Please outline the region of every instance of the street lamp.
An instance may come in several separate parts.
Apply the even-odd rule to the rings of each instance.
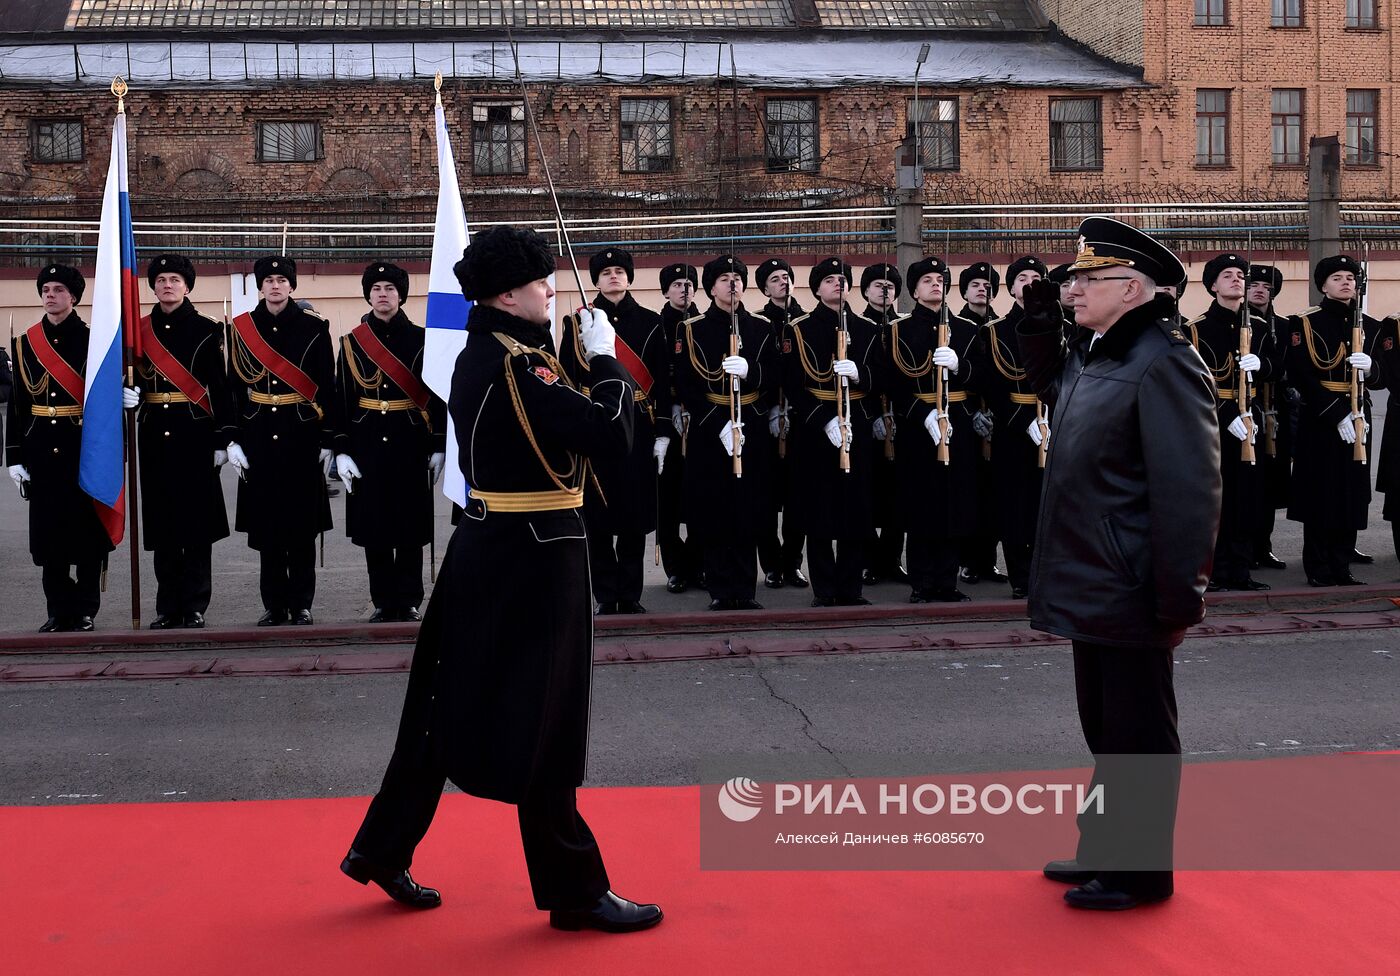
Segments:
[[[921,130],[922,120],[919,102],[919,77],[922,66],[926,61],[930,50],[929,43],[922,43],[917,56],[914,80],[914,130],[916,146],[915,177],[917,185],[922,185],[923,177],[923,168]]]

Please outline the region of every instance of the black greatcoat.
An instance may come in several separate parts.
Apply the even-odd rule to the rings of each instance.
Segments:
[[[1030,439],[1027,430],[1036,417],[1036,404],[1012,401],[1013,393],[1019,398],[1035,395],[1022,362],[1016,330],[1024,315],[1022,307],[1015,303],[1006,316],[992,321],[980,330],[970,356],[982,395],[994,418],[991,464],[992,476],[992,495],[987,501],[994,509],[993,522],[1005,544],[1027,545],[1034,541],[1039,512],[1042,472],[1039,463],[1040,448]],[[1046,409],[1047,418],[1053,432],[1053,420]]]
[[[149,550],[207,545],[230,535],[219,469],[214,466],[213,452],[227,446],[225,431],[232,406],[224,356],[223,324],[200,313],[188,300],[168,316],[157,303],[150,313],[151,327],[159,342],[208,392],[212,414],[191,403],[146,403],[145,396],[181,392],[146,359],[137,371],[143,399],[137,415],[144,549]]]
[[[618,335],[642,361],[653,380],[649,392],[641,390],[634,377],[634,401],[638,416],[634,421],[634,436],[630,452],[623,458],[598,457],[592,466],[599,485],[588,484],[585,496],[585,512],[591,531],[611,534],[646,534],[655,530],[657,510],[657,476],[653,448],[655,436],[671,436],[670,409],[671,405],[668,348],[659,313],[641,307],[628,292],[616,305],[599,294],[592,305],[607,314]],[[592,372],[584,357],[576,316],[565,316],[559,360],[567,377],[582,390],[590,388]],[[598,498],[597,487],[601,486],[604,498]]]
[[[957,538],[969,537],[976,528],[978,505],[976,476],[982,441],[971,425],[975,407],[971,398],[949,404],[953,434],[950,444],[950,465],[937,461],[937,448],[923,423],[936,404],[932,402],[938,374],[930,359],[937,344],[939,314],[919,303],[909,317],[891,324],[891,364],[888,386],[898,422],[896,463],[902,524],[909,533]],[[949,377],[948,390],[953,393],[966,392],[976,377],[969,351],[981,328],[966,320],[951,314],[948,321],[950,346],[959,356],[959,371]]]
[[[1327,532],[1365,529],[1370,498],[1370,467],[1353,460],[1353,446],[1342,441],[1336,425],[1350,414],[1350,395],[1340,385],[1349,383],[1350,367],[1345,363],[1352,335],[1353,313],[1351,304],[1324,298],[1320,305],[1289,319],[1289,342],[1285,350],[1286,373],[1301,395],[1288,519],[1308,523]],[[1365,351],[1373,356],[1373,369],[1362,386],[1363,410],[1370,417],[1368,388],[1385,388],[1384,364],[1375,355],[1374,347],[1382,331],[1379,321],[1366,317],[1363,328]],[[1335,359],[1336,363],[1326,370],[1320,367]],[[1338,385],[1329,391],[1322,383]]]
[[[852,425],[849,473],[839,469],[839,451],[826,435],[825,425],[836,416],[835,382],[831,367],[836,354],[839,315],[821,302],[810,314],[791,320],[781,356],[783,384],[790,406],[790,438],[796,440],[795,476],[801,488],[788,500],[787,511],[795,526],[811,538],[867,540],[871,530],[872,486],[871,458],[876,446],[870,435],[870,423],[879,412],[878,388],[882,358],[877,329],[847,308],[846,322],[849,335],[847,357],[859,365],[860,379],[850,384]]]
[[[691,415],[683,497],[687,528],[699,538],[722,545],[745,545],[755,543],[770,525],[774,504],[770,484],[777,455],[769,431],[763,397],[777,384],[780,367],[769,321],[748,312],[741,304],[738,313],[742,346],[740,353],[749,363],[748,377],[741,382],[741,394],[745,401],[757,393],[758,399],[741,407],[744,438],[741,479],[734,476],[731,459],[719,437],[729,418],[729,375],[722,372],[721,361],[730,353],[730,315],[714,303],[703,315],[684,320],[678,328],[674,357],[674,377],[678,397]]]
[[[417,641],[398,738],[398,749],[427,748],[457,787],[475,795],[517,804],[537,788],[568,788],[582,783],[586,760],[592,662],[592,612],[586,534],[579,509],[513,512],[494,509],[471,497],[450,542]],[[560,374],[548,326],[530,323],[479,303],[467,323],[469,338],[456,363],[449,407],[458,436],[461,470],[474,492],[559,491],[551,470],[570,490],[581,494],[586,458],[625,456],[633,434],[632,385],[623,367],[612,357],[598,356],[591,363],[591,394],[586,398]],[[532,433],[544,462],[533,448],[521,418]]]
[[[28,486],[30,549],[34,564],[72,565],[101,559],[114,548],[90,497],[77,484],[82,434],[81,417],[34,417],[32,407],[72,407],[80,404],[39,363],[24,333],[15,339],[14,372],[16,380],[8,407],[7,456],[8,465],[25,465],[32,479]],[[44,317],[40,323],[54,350],[80,375],[84,376],[89,336],[87,324],[74,312],[55,327]]]
[[[1387,409],[1379,456],[1376,462],[1376,490],[1386,495],[1382,517],[1390,522],[1400,521],[1400,404]],[[1388,377],[1400,376],[1400,316],[1394,316],[1384,321],[1375,342],[1373,356],[1381,361],[1379,369]]]
[[[1257,444],[1261,505],[1271,509],[1287,508],[1289,498],[1292,454],[1295,438],[1297,394],[1285,380],[1284,371],[1285,349],[1289,334],[1288,319],[1274,313],[1271,305],[1262,313],[1254,311],[1264,322],[1271,348],[1274,370],[1270,381],[1258,385],[1260,410],[1267,405],[1274,416],[1265,415],[1264,424],[1272,423],[1274,432],[1274,454],[1266,454],[1265,430],[1261,428]]]
[[[872,465],[872,521],[874,526],[881,529],[897,529],[901,523],[898,513],[898,494],[895,458],[887,457],[884,441],[875,441]],[[888,396],[889,372],[892,368],[889,356],[889,322],[907,319],[892,307],[886,315],[868,304],[863,317],[875,327],[880,343],[880,358],[883,378],[874,403],[866,408],[872,421],[888,408]],[[898,429],[890,438],[892,447],[898,440]],[[865,436],[858,430],[856,436]],[[873,432],[867,431],[868,435],[873,437]]]
[[[407,394],[371,360],[357,339],[349,333],[341,338],[336,378],[337,400],[343,422],[336,427],[333,450],[351,456],[361,474],[346,498],[346,534],[357,545],[365,547],[423,547],[431,540],[433,525],[433,491],[427,464],[432,454],[446,452],[446,405],[430,391],[426,418],[417,407],[388,411],[359,405],[361,399],[387,402],[408,400]],[[400,310],[388,323],[369,313],[362,319],[390,352],[421,380],[426,333]]]
[[[226,436],[241,446],[250,462],[247,476],[238,484],[236,531],[247,532],[250,549],[278,548],[293,540],[305,540],[332,527],[329,502],[318,451],[332,446],[338,407],[335,395],[334,355],[327,320],[291,302],[275,317],[261,300],[250,315],[264,340],[317,384],[316,401],[324,417],[311,404],[275,405],[253,403],[250,391],[282,396],[294,392],[257,362],[232,329],[229,339],[234,409]]]

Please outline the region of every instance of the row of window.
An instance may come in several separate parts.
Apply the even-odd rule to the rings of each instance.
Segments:
[[[1198,89],[1196,96],[1196,165],[1206,167],[1227,167],[1231,164],[1230,143],[1231,89]],[[1379,90],[1362,89],[1346,91],[1346,126],[1344,152],[1345,163],[1354,166],[1371,166],[1379,164]],[[1304,164],[1304,113],[1305,93],[1304,89],[1274,89],[1271,98],[1271,140],[1272,162],[1274,166],[1299,166]]]
[[[1344,26],[1349,29],[1375,29],[1379,27],[1379,0],[1346,0]],[[1229,26],[1228,0],[1194,0],[1194,26]],[[1270,26],[1276,28],[1301,28],[1303,24],[1303,0],[1272,0]]]
[[[475,101],[470,108],[472,173],[478,177],[527,173],[525,104],[519,100]],[[674,159],[672,101],[664,98],[624,98],[620,100],[619,165],[623,173],[654,173],[671,171]],[[1103,168],[1102,103],[1099,97],[1058,97],[1049,99],[1050,169],[1057,171],[1094,170]],[[770,171],[817,171],[820,165],[818,107],[816,99],[772,98],[765,103],[766,166]],[[934,96],[907,103],[908,134],[917,136],[925,169],[954,171],[960,168],[959,99]],[[258,122],[256,130],[256,160],[269,163],[316,162],[324,157],[321,123],[312,121]],[[1198,89],[1196,101],[1197,166],[1221,167],[1230,166],[1231,89]],[[1304,164],[1304,89],[1275,89],[1272,94],[1272,162],[1280,167]],[[1378,164],[1379,96],[1378,90],[1347,90],[1345,160],[1350,166]],[[34,120],[31,130],[32,156],[37,162],[75,162],[83,159],[82,124],[75,120]]]

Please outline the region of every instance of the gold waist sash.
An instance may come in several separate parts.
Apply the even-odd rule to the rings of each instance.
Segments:
[[[1349,393],[1351,388],[1349,382],[1345,381],[1339,381],[1321,380],[1320,385],[1327,391],[1339,393]]]
[[[183,393],[175,392],[163,392],[161,393],[146,393],[142,395],[142,401],[147,404],[191,403],[190,398]]]
[[[945,395],[949,403],[962,402],[966,400],[968,395],[966,391],[950,391]],[[922,402],[932,404],[937,404],[938,398],[937,393],[915,393],[915,397]]]
[[[469,489],[469,496],[481,500],[488,512],[531,512],[565,510],[581,508],[583,504],[582,490],[564,490],[560,489],[529,492],[494,492]]]
[[[728,405],[731,399],[727,396],[711,392],[707,392],[706,397],[709,402],[719,405]],[[760,392],[755,391],[747,394],[741,394],[740,399],[741,405],[750,405],[757,402],[761,396]]]
[[[299,393],[275,394],[269,394],[254,390],[250,390],[247,395],[250,401],[257,404],[274,406],[303,404],[308,401]]]
[[[32,416],[53,418],[60,417],[69,418],[82,416],[83,410],[82,405],[54,406],[48,406],[32,405],[30,409]]]
[[[835,391],[824,389],[810,388],[806,391],[819,400],[829,401],[833,401],[837,399],[837,395]],[[849,395],[849,399],[853,401],[863,399],[866,394],[861,391],[850,391]]]
[[[416,403],[411,399],[380,400],[361,396],[357,401],[359,407],[367,409],[378,410],[382,413],[394,411],[404,411],[417,409]]]
[[[1032,405],[1037,403],[1039,398],[1034,394],[1030,394],[1014,392],[1009,394],[1011,402],[1015,404]]]

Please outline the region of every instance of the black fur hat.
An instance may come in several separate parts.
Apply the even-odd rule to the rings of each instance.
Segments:
[[[272,274],[281,275],[287,279],[294,291],[297,286],[297,272],[295,260],[284,255],[271,255],[260,258],[255,262],[253,271],[257,288],[260,290],[265,279]]]
[[[886,263],[867,266],[864,270],[860,280],[860,289],[863,294],[875,281],[886,280],[892,283],[892,297],[897,298],[901,295],[902,287],[901,277],[896,266]]]
[[[687,278],[693,286],[698,287],[699,279],[698,273],[694,266],[682,263],[665,266],[660,273],[660,288],[663,293],[667,291],[673,282]]]
[[[951,273],[946,263],[937,257],[927,256],[911,264],[906,272],[906,284],[911,295],[916,291],[916,287],[920,279],[926,275],[933,273],[939,273],[943,280],[943,293],[946,300],[951,280]]]
[[[79,270],[71,266],[58,263],[50,263],[41,269],[36,280],[36,289],[41,295],[44,284],[51,282],[56,282],[64,285],[73,296],[75,305],[80,302],[85,290],[85,279]]]
[[[629,285],[634,281],[634,265],[632,255],[627,251],[617,246],[611,246],[592,255],[589,261],[589,268],[592,281],[595,286],[603,270],[609,267],[620,267],[625,271]]]
[[[366,301],[369,302],[371,289],[376,283],[385,282],[393,285],[398,292],[400,305],[408,298],[410,279],[408,273],[400,267],[389,262],[379,261],[368,265],[362,274],[362,292]]]
[[[722,255],[703,265],[702,285],[707,295],[713,296],[713,287],[721,275],[732,272],[737,273],[746,288],[749,280],[747,266],[739,259],[731,255]]]
[[[179,274],[184,280],[188,290],[192,290],[196,280],[196,271],[191,261],[183,255],[171,253],[164,253],[151,260],[147,272],[148,282],[153,290],[157,276],[164,273],[170,273]]]
[[[986,279],[989,283],[989,298],[996,298],[998,294],[1000,285],[1000,276],[997,270],[987,262],[978,262],[964,269],[959,276],[959,289],[961,294],[966,297],[967,290],[971,282],[978,279]]]
[[[453,268],[465,298],[475,301],[496,296],[520,286],[550,276],[556,269],[555,254],[545,238],[533,230],[496,224],[473,235],[460,260]]]

